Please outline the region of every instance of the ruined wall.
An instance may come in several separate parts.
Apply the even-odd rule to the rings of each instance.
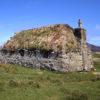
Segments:
[[[8,64],[6,63],[15,64],[22,65],[22,66],[35,68],[46,69],[58,71],[64,72],[75,71],[83,71],[84,69],[84,61],[82,55],[82,53],[80,49],[78,51],[78,49],[75,51],[69,51],[62,55],[62,53],[58,52],[47,52],[43,54],[40,50],[37,50],[29,53],[26,49],[24,52],[24,56],[21,52],[17,52],[13,54],[10,53],[0,52],[0,63],[3,63]],[[90,52],[88,51],[89,57],[88,55],[89,58],[86,59],[87,66],[85,66],[85,70],[90,71],[93,66],[92,65],[92,60],[90,55],[92,54],[89,54]]]

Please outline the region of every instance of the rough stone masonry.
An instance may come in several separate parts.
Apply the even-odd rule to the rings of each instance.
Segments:
[[[79,19],[78,24],[78,28],[73,29],[73,28],[66,24],[58,24],[45,27],[43,27],[35,29],[25,30],[15,34],[11,39],[7,41],[7,42],[0,51],[0,63],[1,63],[8,64],[6,63],[13,64],[22,65],[22,66],[35,68],[46,69],[57,71],[65,72],[78,71],[91,71],[92,68],[93,70],[93,64],[91,52],[86,43],[86,31],[83,27],[82,29],[82,23]]]

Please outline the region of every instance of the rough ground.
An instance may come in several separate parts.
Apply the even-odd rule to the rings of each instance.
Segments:
[[[13,65],[0,65],[0,100],[99,100],[100,98],[100,77],[94,75],[94,74],[86,72],[74,73],[61,73],[48,71],[44,70],[40,70],[27,68],[22,67]]]

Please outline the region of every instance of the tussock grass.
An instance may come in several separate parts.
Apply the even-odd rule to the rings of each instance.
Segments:
[[[74,91],[68,90],[63,87],[64,88],[59,89],[66,95],[63,97],[63,100],[88,100],[89,98],[88,94],[79,90],[72,90]]]
[[[0,99],[3,100],[99,100],[100,96],[100,79],[96,76],[91,73],[93,72],[81,72],[65,73],[53,72],[45,70],[34,69],[21,67],[16,65],[6,65],[2,64],[4,65],[0,65]]]

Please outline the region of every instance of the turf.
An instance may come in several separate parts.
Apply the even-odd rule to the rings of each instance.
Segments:
[[[20,66],[14,65],[6,65],[2,64],[1,66],[0,64],[0,100],[100,100],[100,76],[96,76],[90,72],[83,72],[65,73],[51,72],[51,71],[35,69],[25,68]]]

